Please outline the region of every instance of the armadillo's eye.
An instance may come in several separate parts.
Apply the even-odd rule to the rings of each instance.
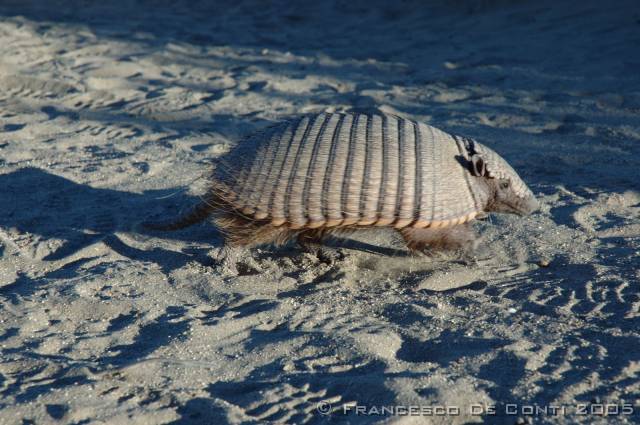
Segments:
[[[510,185],[510,184],[509,180],[504,180],[500,183],[500,187],[503,189],[508,189]]]

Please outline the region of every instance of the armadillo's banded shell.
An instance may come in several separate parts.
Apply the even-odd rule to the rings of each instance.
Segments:
[[[461,223],[471,219],[484,208],[471,189],[471,175],[464,164],[469,160],[468,141],[448,134],[428,125],[389,115],[322,113],[275,125],[247,139],[219,161],[214,177],[218,184],[225,189],[226,196],[236,209],[253,218],[270,220],[274,225],[287,225],[292,228],[307,228],[355,225],[435,227]]]

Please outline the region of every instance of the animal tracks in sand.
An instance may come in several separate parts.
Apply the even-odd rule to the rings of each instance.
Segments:
[[[239,408],[248,417],[254,420],[282,423],[306,423],[317,417],[319,404],[337,409],[344,402],[340,395],[328,396],[327,389],[321,387],[315,390],[310,383],[280,383],[276,381],[258,381],[251,383],[223,383],[210,385],[209,390],[212,396],[223,399]]]
[[[57,98],[67,96],[78,92],[77,86],[54,79],[44,79],[26,76],[9,74],[0,78],[0,93],[4,96],[0,100],[7,100],[19,98],[29,98],[43,100]]]
[[[603,194],[598,196],[597,199],[579,208],[573,215],[576,222],[588,232],[600,238],[631,237],[640,237],[640,224],[635,223],[640,216],[640,193],[631,191],[619,194]]]

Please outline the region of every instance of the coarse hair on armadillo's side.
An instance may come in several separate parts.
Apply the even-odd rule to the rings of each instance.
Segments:
[[[223,184],[212,179],[208,193],[201,197],[202,203],[210,213],[216,226],[224,237],[226,243],[232,246],[252,246],[267,243],[283,245],[297,234],[284,226],[277,227],[272,225],[269,220],[259,220],[245,214],[235,207],[232,201],[232,192]]]
[[[217,213],[214,217],[214,221],[219,231],[224,235],[225,243],[231,246],[245,246],[249,247],[264,244],[272,244],[280,246],[285,244],[296,236],[297,232],[294,232],[284,226],[275,227],[268,221],[251,219],[231,213]]]

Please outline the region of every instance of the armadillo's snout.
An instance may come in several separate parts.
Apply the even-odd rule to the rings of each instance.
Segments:
[[[533,196],[532,196],[523,200],[518,207],[519,213],[523,216],[528,215],[536,211],[540,208],[540,204],[538,200]]]

